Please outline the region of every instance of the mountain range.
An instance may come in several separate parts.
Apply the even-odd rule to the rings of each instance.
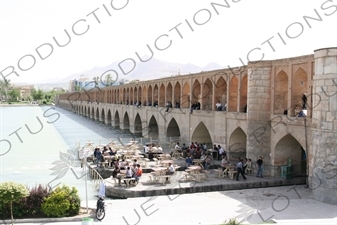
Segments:
[[[78,73],[72,74],[64,78],[57,80],[53,80],[53,82],[58,83],[69,82],[70,80],[79,79],[82,75],[90,80],[91,80],[95,77],[99,77],[103,75],[102,80],[106,76],[104,75],[111,74],[113,80],[119,80],[123,79],[131,81],[137,79],[142,81],[145,80],[149,80],[172,76],[180,74],[183,75],[185,74],[196,73],[203,71],[215,70],[225,68],[216,63],[211,62],[204,67],[200,67],[192,64],[187,64],[173,63],[153,58],[146,62],[134,61],[128,60],[121,63],[117,61],[103,67],[95,67],[89,70],[83,71]],[[115,70],[118,74],[118,78],[113,71],[105,72],[109,70]],[[126,75],[123,74],[121,70],[118,66],[119,63],[123,70]],[[143,56],[142,59],[146,59],[150,57],[147,56]]]

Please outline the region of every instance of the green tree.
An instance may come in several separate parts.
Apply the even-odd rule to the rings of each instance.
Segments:
[[[99,82],[99,77],[97,76],[98,77],[93,77],[93,79],[95,82],[95,86],[97,86]]]
[[[20,91],[17,89],[14,89],[10,90],[8,94],[10,98],[10,100],[15,101],[19,98],[20,98]]]
[[[112,79],[111,74],[107,74],[105,77],[104,81],[104,85],[107,86],[112,86]]]
[[[8,98],[8,93],[11,88],[10,79],[3,78],[5,79],[1,80],[0,78],[0,98],[2,98],[2,97],[7,100]]]
[[[12,182],[3,182],[5,183],[0,183],[0,201],[1,201],[6,204],[10,203],[10,208],[12,225],[14,224],[13,219],[13,202],[16,202],[28,196],[29,196],[29,192],[25,186],[21,184],[19,184]]]
[[[44,95],[43,91],[39,89],[38,91],[35,89],[34,88],[31,92],[31,94],[34,100],[42,100]]]

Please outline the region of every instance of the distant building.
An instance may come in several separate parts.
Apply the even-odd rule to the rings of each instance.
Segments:
[[[15,89],[18,89],[20,92],[20,99],[27,100],[27,96],[30,96],[33,89],[34,89],[34,85],[13,85],[14,90]]]
[[[94,80],[89,80],[89,78],[87,78],[81,77],[78,81],[77,79],[71,80],[69,82],[69,92],[73,92],[83,90],[83,89],[88,90],[96,88],[105,88],[107,85],[99,81],[96,84]],[[110,86],[116,86],[121,84],[121,82],[116,81]]]

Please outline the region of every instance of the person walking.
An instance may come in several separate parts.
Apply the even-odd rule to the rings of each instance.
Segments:
[[[238,170],[236,178],[237,182],[239,179],[239,175],[241,174],[245,181],[246,179],[246,178],[243,171],[243,166],[242,159],[239,159],[239,162],[237,164],[237,172]]]
[[[263,178],[262,171],[262,167],[263,161],[262,156],[259,156],[259,159],[257,160],[258,170],[256,178],[257,177]]]

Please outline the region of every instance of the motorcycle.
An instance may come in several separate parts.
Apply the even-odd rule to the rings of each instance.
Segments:
[[[97,201],[96,216],[97,220],[102,221],[105,216],[105,205],[104,198],[101,196],[99,196],[99,199]]]

